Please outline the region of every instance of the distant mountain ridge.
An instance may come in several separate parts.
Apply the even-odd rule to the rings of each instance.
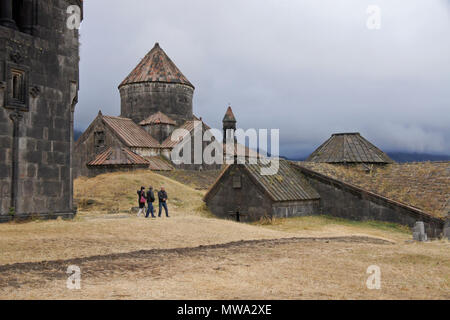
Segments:
[[[397,152],[387,152],[387,153],[394,161],[402,163],[405,162],[414,162],[435,161],[450,161],[450,155],[438,155],[423,153],[417,153]]]
[[[450,161],[450,155],[437,155],[425,153],[418,153],[398,152],[386,152],[393,160],[400,163],[413,162],[437,161]],[[297,157],[281,157],[293,161],[302,161],[306,160],[307,156],[299,156]]]
[[[390,152],[386,152],[393,160],[400,163],[411,162],[437,161],[450,161],[450,155],[439,155],[424,153],[419,153],[397,152],[394,151]],[[293,161],[304,161],[309,156],[301,156],[291,157],[279,156],[282,158]],[[82,135],[83,131],[75,129],[74,132],[74,139],[76,142],[81,135]]]

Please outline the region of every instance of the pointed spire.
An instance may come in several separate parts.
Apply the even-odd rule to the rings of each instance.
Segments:
[[[229,106],[227,110],[223,119],[223,122],[236,122],[236,119],[233,113],[231,106]]]
[[[154,46],[150,51],[140,62],[134,69],[123,81],[119,86],[119,88],[125,85],[135,83],[150,82],[173,83],[184,84],[194,88],[194,87],[167,55],[157,41]]]
[[[100,111],[99,109],[98,116],[103,116],[101,109]]]

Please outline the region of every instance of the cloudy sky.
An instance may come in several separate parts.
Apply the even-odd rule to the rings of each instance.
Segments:
[[[75,127],[84,130],[95,117],[100,108],[104,114],[120,115],[119,84],[157,41],[189,80],[195,85],[194,112],[212,127],[219,128],[228,103],[232,105],[240,128],[280,128],[281,154],[289,156],[307,155],[334,132],[360,132],[371,141],[386,151],[399,151],[450,154],[450,0],[183,0],[86,0],[84,19],[81,28],[81,85]],[[381,28],[373,31],[367,27],[368,5],[377,5],[381,10]]]

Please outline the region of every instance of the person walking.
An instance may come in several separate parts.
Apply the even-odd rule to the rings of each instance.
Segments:
[[[164,187],[161,187],[161,189],[158,193],[159,205],[159,213],[158,217],[161,217],[162,209],[163,208],[165,209],[166,217],[169,217],[168,211],[167,202],[168,197]]]
[[[137,214],[137,217],[140,217],[141,214],[144,214],[145,210],[145,204],[146,200],[145,195],[145,187],[141,187],[141,189],[137,191],[138,196],[139,210]]]
[[[149,217],[149,213],[151,213],[152,218],[155,218],[154,211],[153,202],[155,201],[155,197],[152,186],[150,186],[148,191],[147,192],[147,206],[148,204],[147,212],[145,217],[147,218]]]

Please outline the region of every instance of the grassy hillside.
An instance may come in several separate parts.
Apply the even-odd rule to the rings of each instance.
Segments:
[[[160,187],[164,185],[169,197],[168,204],[171,209],[176,211],[182,207],[182,213],[202,213],[203,203],[202,201],[203,191],[199,191],[169,178],[147,170],[143,170],[130,173],[122,172],[105,174],[92,178],[81,177],[75,180],[74,185],[74,196],[75,202],[78,206],[79,211],[84,212],[125,213],[130,212],[130,208],[138,206],[138,199],[137,192],[141,186],[149,187],[153,186],[155,192],[155,196]]]

